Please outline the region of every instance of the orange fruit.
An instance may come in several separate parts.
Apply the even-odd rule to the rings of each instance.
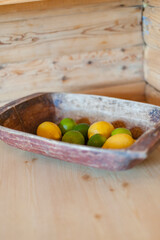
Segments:
[[[107,139],[102,148],[111,149],[121,149],[126,148],[131,146],[135,141],[131,136],[127,134],[121,133],[122,134],[117,134],[112,136]]]
[[[43,137],[50,139],[59,140],[61,139],[62,134],[60,129],[55,123],[46,121],[46,122],[41,123],[38,127],[37,130],[37,135]]]
[[[107,138],[111,135],[111,133],[114,129],[113,125],[111,123],[103,121],[98,121],[100,122],[96,122],[91,125],[88,130],[88,138],[89,138],[96,134],[100,134]]]

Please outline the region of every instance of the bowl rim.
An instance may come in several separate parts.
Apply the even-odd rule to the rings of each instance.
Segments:
[[[16,135],[22,135],[28,138],[32,139],[34,138],[38,140],[42,140],[47,143],[51,143],[52,142],[56,145],[69,147],[73,149],[77,148],[81,151],[89,150],[92,151],[99,153],[108,153],[106,152],[115,153],[126,153],[131,154],[136,153],[140,155],[142,157],[146,157],[151,150],[160,142],[160,120],[158,123],[153,126],[148,130],[144,133],[142,135],[131,147],[124,149],[105,149],[93,147],[85,145],[81,145],[66,143],[61,142],[63,141],[57,141],[45,138],[35,135],[34,134],[8,128],[0,125],[0,133],[3,132],[9,133],[9,132]],[[87,95],[96,97],[95,96],[108,99],[112,99],[118,101],[118,100],[122,102],[134,102],[135,101],[116,98],[104,96],[85,94],[76,93],[54,92],[39,92],[37,93],[31,94],[10,102],[10,103],[4,105],[4,106],[0,107],[0,115],[12,108],[27,101],[44,95],[57,94],[63,94],[67,95],[67,94],[83,96]],[[155,107],[159,109],[160,109],[160,107],[158,106],[147,103],[136,102],[136,104],[137,103],[143,106],[147,105]],[[0,139],[1,137],[1,133],[0,135]]]

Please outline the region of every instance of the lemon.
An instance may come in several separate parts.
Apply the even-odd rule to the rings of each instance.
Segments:
[[[52,122],[47,122],[47,121],[42,123],[38,126],[37,131],[37,135],[43,137],[50,139],[59,140],[60,140],[62,135],[61,132],[60,128],[54,123]]]
[[[129,132],[131,131],[125,128],[117,128],[113,130],[111,134],[112,137],[113,135],[122,133],[127,134],[131,136],[132,136],[131,132]]]
[[[84,136],[78,131],[72,130],[67,132],[66,132],[62,138],[62,141],[65,142],[77,144],[84,145],[85,143],[85,141]]]
[[[61,130],[62,134],[64,134],[68,131],[72,130],[76,125],[76,123],[73,119],[69,118],[65,118],[63,119],[62,119],[59,125],[59,126]]]
[[[94,135],[88,140],[87,145],[90,146],[98,147],[102,147],[106,140],[106,137],[103,136],[99,134],[96,134]]]
[[[89,138],[88,137],[88,134],[89,124],[85,123],[79,123],[81,124],[77,124],[73,129],[74,130],[81,132],[85,139]]]
[[[88,138],[89,138],[94,135],[96,134],[100,134],[106,137],[107,139],[111,134],[111,133],[114,129],[113,125],[111,123],[103,121],[98,121],[100,122],[96,122],[91,125],[88,130]]]
[[[135,141],[131,136],[127,134],[121,133],[122,134],[117,134],[112,136],[107,139],[102,148],[115,149],[121,149],[126,148],[131,146]]]

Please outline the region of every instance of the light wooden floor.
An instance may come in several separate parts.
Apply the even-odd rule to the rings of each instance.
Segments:
[[[54,240],[91,240],[156,240],[160,240],[160,229],[159,227],[160,215],[160,147],[156,149],[144,163],[131,170],[116,173],[76,165],[30,153],[24,152],[6,145],[0,141],[0,228],[0,239],[9,240]]]

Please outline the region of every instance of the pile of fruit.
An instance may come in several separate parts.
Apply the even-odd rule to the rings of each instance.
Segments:
[[[45,138],[57,140],[69,143],[84,145],[108,149],[123,149],[131,146],[135,141],[130,130],[124,127],[120,127],[116,128],[116,125],[114,125],[108,122],[104,121],[99,121],[94,123],[90,125],[86,123],[81,123],[77,124],[73,119],[69,118],[65,118],[61,120],[61,121],[58,125],[52,122],[44,122],[39,125],[37,129],[37,135]]]

